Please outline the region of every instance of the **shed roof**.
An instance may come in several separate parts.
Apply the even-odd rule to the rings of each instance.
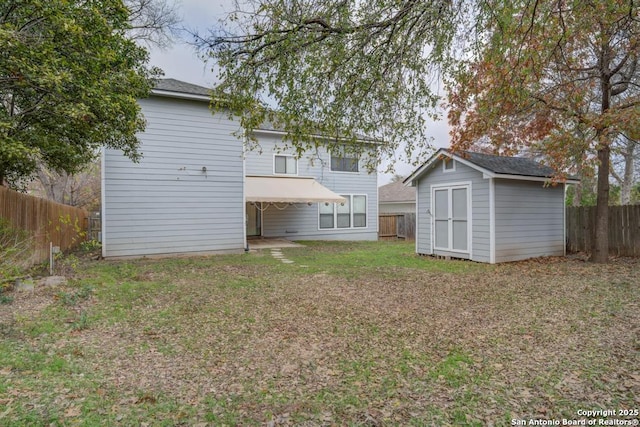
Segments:
[[[404,180],[404,183],[411,183],[417,179],[433,167],[442,156],[446,156],[469,166],[482,172],[489,177],[496,177],[510,179],[534,180],[543,181],[549,180],[555,176],[556,172],[553,168],[543,165],[531,158],[502,156],[473,152],[467,151],[455,152],[445,149],[439,149],[431,158]],[[568,176],[565,182],[576,183],[580,180],[575,176]]]
[[[402,181],[396,181],[379,187],[378,192],[379,202],[382,203],[415,202],[416,198],[415,193],[415,188],[406,186]]]
[[[555,174],[555,170],[548,166],[543,165],[529,158],[500,156],[467,151],[461,152],[461,157],[469,161],[474,164],[498,174],[505,174],[526,176],[539,177],[551,177]]]

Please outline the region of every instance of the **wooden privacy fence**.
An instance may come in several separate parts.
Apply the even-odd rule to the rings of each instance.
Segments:
[[[7,219],[15,227],[26,231],[32,235],[34,249],[31,263],[37,263],[48,259],[49,255],[50,242],[64,251],[72,248],[79,244],[84,238],[87,225],[88,212],[82,209],[53,202],[48,200],[27,195],[0,186],[0,218]]]
[[[393,239],[400,238],[408,240],[415,240],[415,231],[416,217],[415,213],[401,213],[397,214],[379,214],[379,239]]]
[[[627,205],[623,206],[609,206],[609,251],[611,255],[624,256],[640,256],[640,205]],[[595,207],[568,207],[566,211],[567,239],[567,252],[590,252],[592,247],[592,241],[595,228]]]

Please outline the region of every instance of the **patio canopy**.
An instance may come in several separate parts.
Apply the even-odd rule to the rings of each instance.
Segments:
[[[296,177],[276,177],[254,176],[246,176],[245,196],[246,202],[294,203],[320,203],[324,202],[335,203],[344,203],[346,199],[338,195],[322,185],[312,178]]]

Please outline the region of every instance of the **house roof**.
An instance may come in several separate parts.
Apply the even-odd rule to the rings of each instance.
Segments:
[[[165,79],[156,79],[154,88],[152,90],[152,95],[173,98],[194,100],[210,102],[211,98],[211,89],[201,86],[170,78]]]
[[[556,172],[553,168],[543,165],[536,161],[528,158],[518,157],[501,156],[467,151],[455,152],[445,149],[439,149],[431,158],[404,180],[404,183],[412,183],[432,168],[442,156],[448,157],[482,172],[486,176],[490,178],[498,178],[540,181],[547,181],[551,179],[555,176]],[[568,176],[566,182],[571,183],[575,183],[579,182],[579,178],[572,176]]]
[[[157,90],[195,95],[199,95],[210,96],[211,92],[211,89],[201,86],[170,78],[164,79],[157,79],[154,89]]]
[[[415,202],[416,198],[415,193],[415,187],[408,187],[401,181],[397,181],[379,187],[378,191],[379,203],[390,203],[411,202]]]

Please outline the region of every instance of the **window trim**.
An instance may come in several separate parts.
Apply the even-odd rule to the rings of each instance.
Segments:
[[[290,154],[278,153],[274,153],[273,156],[273,173],[274,175],[285,176],[298,176],[299,164],[298,160],[294,155]],[[276,171],[276,158],[278,157],[293,158],[295,161],[295,173],[290,173],[286,172],[282,173]],[[285,162],[285,171],[286,169],[286,160]]]
[[[356,193],[352,194],[340,194],[341,196],[349,199],[349,207],[350,205],[349,213],[350,227],[338,227],[338,203],[333,203],[333,227],[330,228],[326,227],[321,227],[320,218],[320,203],[318,203],[318,231],[324,231],[357,230],[369,228],[368,195],[369,194]],[[354,210],[353,197],[361,196],[365,198],[364,204],[365,208],[365,226],[354,226]]]
[[[351,174],[360,172],[360,158],[353,153],[349,154],[345,153],[344,147],[342,150],[336,150],[336,152],[330,152],[330,169],[332,172],[349,173]],[[356,171],[351,170],[341,169],[334,169],[333,164],[334,166],[334,158],[340,159],[340,163],[343,167],[346,159],[350,159],[355,160]]]
[[[444,158],[442,161],[442,169],[443,173],[448,173],[455,172],[456,170],[456,161],[452,158]],[[446,165],[450,163],[453,167],[447,169]]]

